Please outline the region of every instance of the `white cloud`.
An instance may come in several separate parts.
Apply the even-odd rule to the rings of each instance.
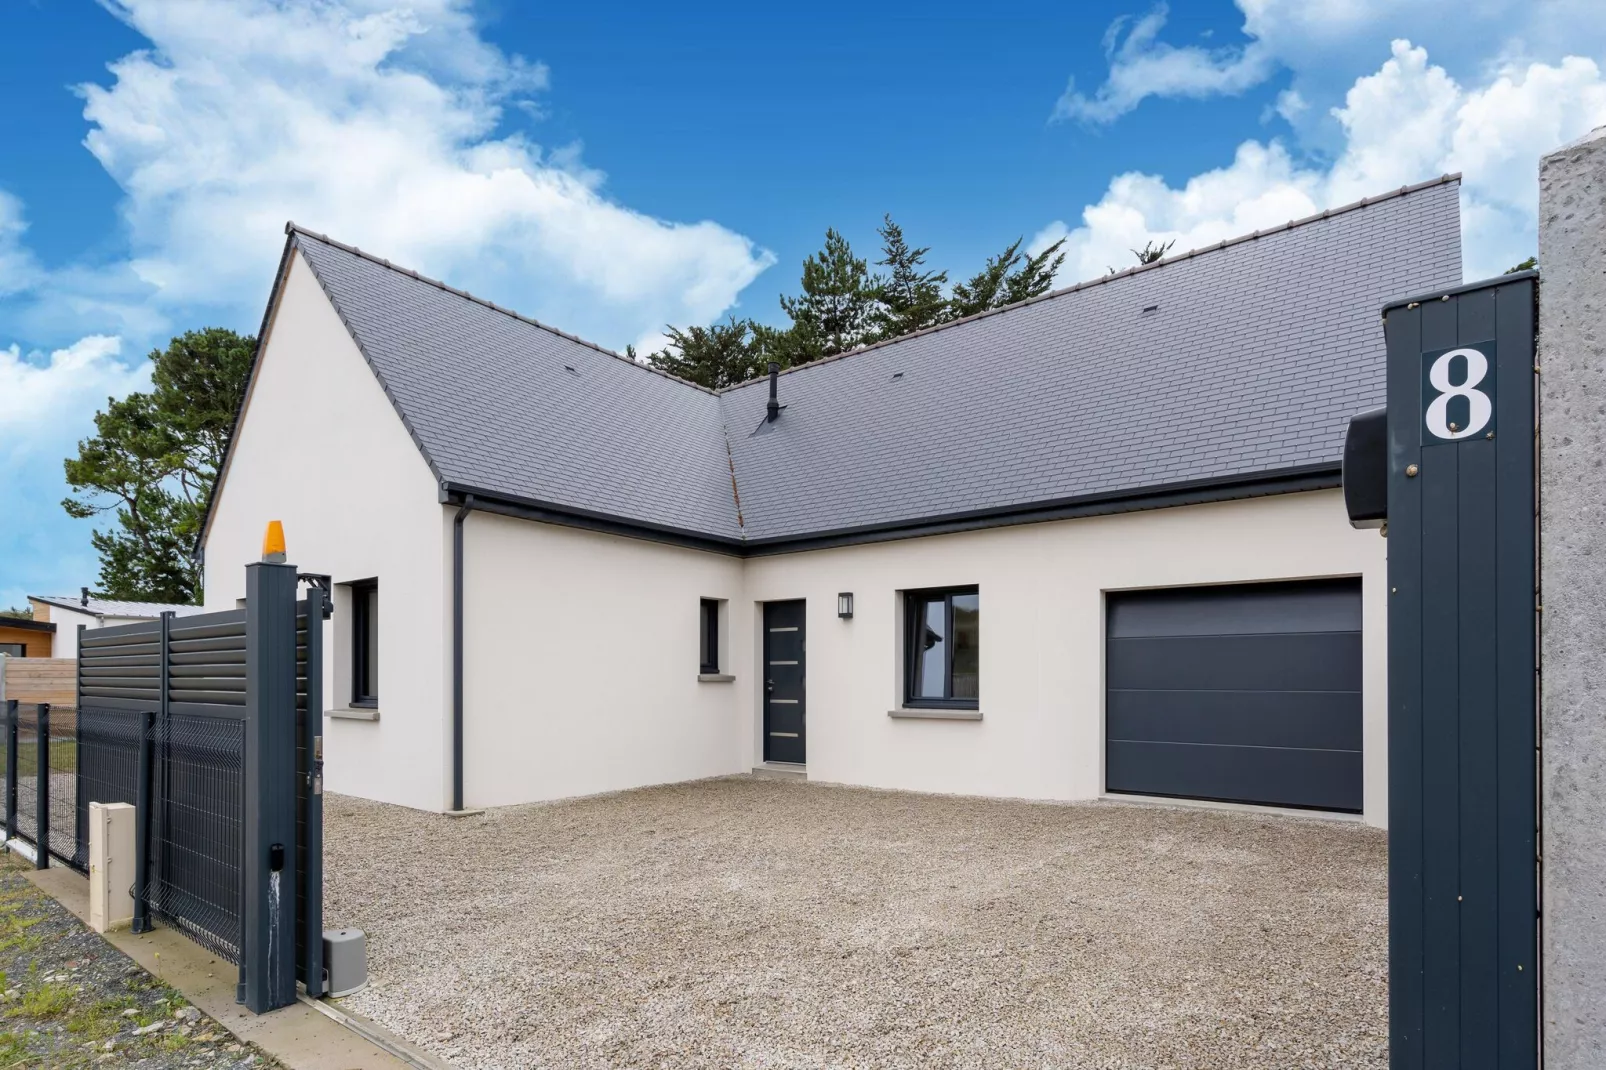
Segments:
[[[1167,11],[1163,4],[1133,23],[1128,15],[1115,20],[1106,35],[1107,79],[1091,96],[1076,92],[1074,78],[1055,106],[1054,117],[1109,123],[1151,97],[1192,98],[1238,94],[1283,72],[1292,78],[1294,97],[1282,96],[1268,114],[1280,114],[1306,138],[1320,144],[1338,134],[1326,126],[1327,106],[1348,89],[1355,72],[1374,62],[1378,49],[1394,38],[1429,42],[1440,66],[1462,80],[1482,79],[1490,69],[1574,55],[1606,55],[1606,20],[1600,17],[1599,0],[1423,0],[1408,5],[1389,0],[1235,0],[1243,16],[1241,31],[1248,42],[1236,48],[1177,47],[1159,39]],[[1313,103],[1316,108],[1287,107],[1296,100]]]
[[[1356,80],[1332,116],[1343,132],[1343,149],[1330,166],[1300,162],[1279,142],[1244,141],[1228,166],[1192,177],[1176,188],[1158,176],[1130,173],[1113,178],[1100,202],[1084,209],[1078,227],[1056,220],[1034,237],[1034,251],[1064,236],[1068,255],[1064,281],[1087,278],[1133,263],[1130,251],[1150,240],[1176,240],[1176,251],[1184,251],[1452,171],[1463,171],[1463,244],[1467,277],[1479,278],[1495,274],[1534,253],[1538,157],[1606,121],[1606,78],[1594,60],[1573,56],[1556,63],[1511,63],[1494,70],[1483,84],[1469,89],[1430,61],[1426,51],[1400,39],[1378,71]]]
[[[1078,91],[1073,77],[1056,104],[1051,117],[1107,124],[1136,108],[1146,97],[1201,97],[1238,94],[1266,79],[1276,67],[1273,55],[1259,42],[1253,41],[1243,47],[1208,49],[1197,46],[1176,47],[1158,40],[1169,10],[1162,2],[1135,22],[1125,15],[1113,22],[1103,38],[1109,66],[1108,78],[1091,97]]]
[[[22,242],[26,229],[22,201],[0,189],[0,296],[16,293],[34,284],[38,267]]]
[[[94,585],[98,567],[87,536],[94,522],[67,519],[58,504],[68,493],[61,458],[75,454],[75,442],[94,432],[93,415],[111,397],[120,397],[149,386],[149,363],[131,367],[120,360],[121,342],[115,337],[91,336],[51,353],[24,353],[16,343],[0,350],[0,502],[4,503],[0,525],[0,607],[25,606],[24,595],[76,589],[83,584]]]
[[[672,322],[707,322],[717,317],[773,258],[743,237],[712,222],[672,223],[633,210],[606,195],[602,173],[582,166],[577,145],[547,151],[517,130],[550,80],[546,68],[501,51],[478,36],[466,0],[416,0],[403,10],[377,0],[102,0],[152,45],[110,63],[111,83],[78,86],[91,125],[84,143],[126,194],[121,206],[131,255],[109,266],[58,272],[37,293],[26,322],[45,330],[76,321],[144,340],[200,316],[252,327],[266,298],[287,218],[608,344],[620,345]]]
[[[120,360],[121,342],[117,337],[94,335],[46,355],[39,353],[25,355],[17,344],[0,349],[0,441],[13,461],[30,453],[46,452],[59,446],[64,428],[70,440],[87,429],[92,415],[110,397],[121,397],[150,385],[148,364],[131,367]]]

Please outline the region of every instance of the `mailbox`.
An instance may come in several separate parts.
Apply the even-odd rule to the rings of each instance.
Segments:
[[[1342,482],[1346,507],[1351,525],[1356,528],[1380,528],[1386,524],[1388,501],[1388,408],[1383,406],[1356,414],[1350,419],[1345,440],[1342,465]]]

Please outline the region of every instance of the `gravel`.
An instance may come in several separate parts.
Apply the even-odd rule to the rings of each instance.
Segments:
[[[1386,834],[1354,823],[1195,808],[1104,803],[1061,805],[896,793],[738,777],[500,810],[461,820],[334,795],[327,802],[327,921],[367,930],[371,986],[341,1002],[463,1068],[788,1067],[1362,1068],[1387,1066]]]

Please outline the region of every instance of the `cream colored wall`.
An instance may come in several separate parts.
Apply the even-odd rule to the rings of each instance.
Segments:
[[[1386,542],[1374,532],[1350,529],[1338,491],[1308,493],[1003,528],[749,560],[745,566],[752,668],[757,669],[758,602],[807,598],[808,776],[815,780],[921,791],[1068,800],[1097,798],[1103,791],[1103,658],[1104,592],[1135,588],[1359,575],[1363,578],[1365,819],[1374,825],[1386,825]],[[889,719],[899,697],[899,592],[910,589],[978,584],[981,606],[981,722]],[[836,595],[843,590],[856,594],[855,616],[847,622],[836,618]],[[746,692],[756,762],[760,695],[750,686]]]
[[[272,518],[284,521],[290,561],[303,572],[331,574],[337,584],[377,576],[380,582],[380,719],[376,722],[324,719],[327,789],[434,811],[445,808],[448,790],[449,647],[446,554],[440,504],[431,472],[315,278],[298,254],[293,260],[258,368],[205,543],[206,603],[209,609],[231,609],[245,593],[245,564],[259,558],[264,525]],[[347,632],[327,625],[325,707],[342,706],[350,696],[335,689],[335,667],[350,655],[335,644]],[[350,602],[337,592],[337,609]]]
[[[725,658],[735,682],[699,682],[699,603],[702,598],[729,599],[729,607],[742,605],[742,562],[732,557],[475,512],[465,522],[465,805],[475,807],[541,800],[748,771],[752,723],[748,694],[752,659],[747,637],[728,627]]]

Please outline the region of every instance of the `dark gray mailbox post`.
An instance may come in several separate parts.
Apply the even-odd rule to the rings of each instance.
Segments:
[[[1536,275],[1526,272],[1389,305],[1385,309],[1388,408],[1356,416],[1346,445],[1344,489],[1354,525],[1383,526],[1388,539],[1390,1020],[1392,1070],[1516,1070],[1538,1066],[1538,862],[1536,856],[1536,621],[1535,354]]]

